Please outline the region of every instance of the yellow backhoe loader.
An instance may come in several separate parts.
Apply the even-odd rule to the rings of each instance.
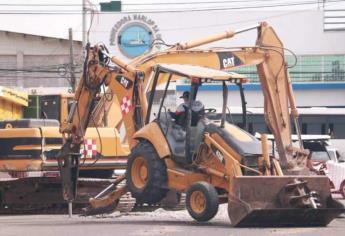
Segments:
[[[119,100],[131,152],[128,160],[126,174],[114,181],[114,185],[126,180],[125,184],[105,196],[99,195],[89,201],[93,209],[102,209],[115,204],[125,194],[130,192],[139,202],[153,204],[164,198],[170,189],[186,194],[186,206],[191,216],[198,221],[208,221],[217,214],[219,204],[227,202],[230,221],[235,226],[325,226],[339,214],[344,211],[344,207],[331,196],[329,182],[327,177],[294,175],[283,175],[303,169],[307,154],[302,145],[298,148],[293,147],[291,141],[290,108],[292,118],[297,119],[298,115],[285,59],[283,45],[272,28],[266,22],[256,26],[228,32],[183,44],[179,44],[160,52],[145,55],[127,64],[108,54],[102,45],[88,46],[82,79],[78,85],[69,119],[60,128],[66,139],[59,155],[59,162],[63,188],[63,198],[70,202],[74,200],[77,192],[77,183],[80,160],[79,149],[89,120],[92,101],[98,94],[101,84],[107,85]],[[278,155],[274,152],[270,153],[264,133],[261,142],[247,132],[232,124],[225,122],[227,102],[227,83],[242,84],[246,80],[238,74],[221,71],[247,65],[256,65],[264,96],[266,121],[275,138]],[[198,88],[208,82],[218,82],[222,84],[223,92],[221,96],[223,101],[222,118],[219,122],[210,122],[204,116],[205,109],[193,109],[198,97]],[[190,82],[190,98],[183,123],[177,122],[165,108],[164,104],[168,83],[184,78]],[[255,46],[234,48],[196,49],[192,48],[219,40],[232,37],[240,33],[257,28],[258,33]],[[166,85],[156,118],[151,119],[153,101],[158,85]],[[149,93],[148,100],[145,93]]]

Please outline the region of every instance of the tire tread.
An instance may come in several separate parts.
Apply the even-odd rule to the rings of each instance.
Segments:
[[[168,190],[162,187],[167,183],[167,173],[166,166],[164,162],[158,155],[153,146],[149,141],[142,140],[133,148],[128,160],[127,168],[126,172],[127,181],[129,189],[132,194],[137,200],[137,202],[150,204],[154,204],[158,202],[164,198]],[[149,179],[147,185],[141,190],[136,188],[131,180],[131,165],[136,157],[141,156],[148,162],[149,168],[149,172],[153,173],[149,175]]]
[[[186,199],[186,207],[190,215],[196,220],[202,222],[208,221],[210,220],[216,215],[218,211],[219,203],[218,194],[214,186],[206,182],[201,181],[194,184],[188,189]],[[199,191],[203,192],[206,198],[206,208],[204,212],[200,214],[194,212],[192,208],[191,209],[190,198],[193,191]]]

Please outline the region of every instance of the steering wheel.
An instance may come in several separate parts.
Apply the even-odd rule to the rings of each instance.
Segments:
[[[319,172],[324,172],[324,174],[327,169],[327,166],[325,162],[324,162],[322,163],[321,164],[321,165],[319,169]]]
[[[313,167],[318,175],[325,175],[327,170],[327,166],[325,162],[320,161],[320,162],[315,161],[315,162],[312,163]]]
[[[214,108],[208,108],[204,109],[205,113],[216,113],[217,110]]]

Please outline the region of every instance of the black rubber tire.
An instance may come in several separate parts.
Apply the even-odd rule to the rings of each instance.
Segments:
[[[127,181],[127,185],[132,196],[136,198],[137,202],[141,203],[154,204],[160,202],[166,195],[169,190],[165,188],[167,181],[167,172],[165,162],[159,157],[152,144],[145,140],[141,140],[132,150],[127,163],[126,176]],[[142,157],[147,161],[148,169],[148,178],[147,182],[145,186],[141,188],[137,188],[134,184],[132,180],[131,172],[133,163],[135,159],[140,156]]]
[[[196,220],[200,222],[203,222],[211,220],[217,213],[218,211],[219,203],[218,194],[214,186],[206,182],[198,182],[194,184],[188,189],[188,190],[186,194],[186,207],[190,215]],[[204,196],[206,201],[206,205],[204,211],[200,213],[195,212],[192,208],[191,205],[191,196],[193,192],[198,191],[199,191],[203,193]]]

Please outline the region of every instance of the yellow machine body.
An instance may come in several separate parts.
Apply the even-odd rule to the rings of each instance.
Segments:
[[[0,86],[0,120],[5,119],[19,119],[23,117],[23,107],[29,106],[28,105],[28,96],[26,93],[14,90],[6,87]]]
[[[287,66],[284,56],[284,46],[271,26],[264,22],[256,26],[236,31],[230,31],[182,44],[177,44],[160,52],[156,52],[136,58],[128,64],[115,57],[109,55],[104,45],[88,46],[84,65],[85,71],[74,97],[74,106],[71,110],[70,119],[61,125],[60,131],[64,134],[65,142],[58,157],[63,187],[63,198],[68,201],[73,201],[77,193],[79,158],[74,153],[78,151],[92,111],[92,101],[100,94],[100,87],[105,83],[121,104],[122,121],[125,126],[126,136],[131,151],[127,163],[126,175],[118,179],[117,184],[126,178],[126,185],[119,188],[105,197],[91,199],[90,203],[95,208],[103,208],[110,204],[115,203],[128,191],[141,203],[155,204],[162,200],[170,190],[186,193],[186,206],[191,216],[198,221],[209,221],[217,212],[219,203],[227,203],[229,208],[229,218],[234,226],[325,226],[339,214],[344,211],[344,207],[332,198],[326,177],[319,177],[295,175],[284,176],[283,171],[290,173],[305,167],[307,152],[302,145],[298,148],[292,147],[291,132],[291,117],[295,121],[297,133],[299,135],[298,116]],[[271,154],[266,136],[263,134],[260,141],[245,131],[225,121],[227,104],[227,83],[234,83],[240,86],[247,80],[243,76],[226,71],[240,66],[256,65],[264,97],[265,119],[268,126],[275,138],[277,155],[274,150]],[[151,120],[152,105],[157,86],[166,84],[184,78],[191,86],[185,125],[180,123],[166,109],[162,109],[167,87],[161,100],[159,111],[155,118]],[[197,112],[193,110],[193,104],[196,100],[198,89],[204,82],[217,82],[223,85],[223,95],[222,119],[219,123],[203,119],[202,109]],[[195,47],[219,40],[232,37],[240,33],[257,28],[257,38],[255,46],[211,49],[194,49]],[[109,66],[110,59],[116,67]],[[193,123],[194,116],[198,119]]]
[[[58,126],[54,127],[42,127],[32,128],[8,128],[0,129],[0,171],[5,172],[12,171],[39,171],[58,170],[58,165],[56,157],[58,152],[61,148],[63,140]],[[126,158],[129,153],[129,149],[128,145],[121,143],[119,132],[115,128],[103,127],[97,128],[89,127],[86,132],[83,145],[81,147],[81,159],[83,163],[80,170],[99,169],[122,169],[126,167]],[[86,154],[88,149],[90,154]]]

